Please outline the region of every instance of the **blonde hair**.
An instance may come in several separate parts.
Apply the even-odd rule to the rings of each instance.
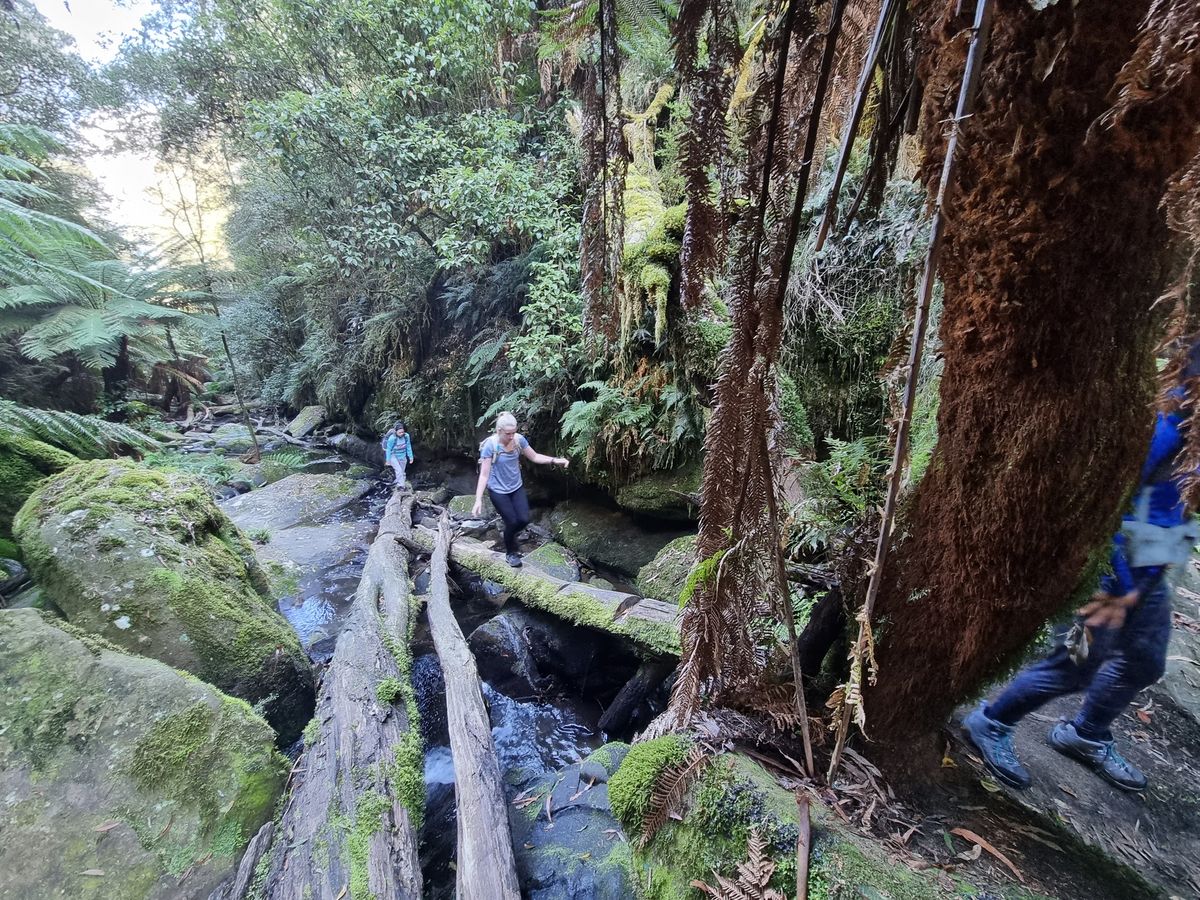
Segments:
[[[499,414],[496,420],[495,430],[498,434],[501,429],[508,427],[517,428],[517,421],[511,412],[504,411]]]

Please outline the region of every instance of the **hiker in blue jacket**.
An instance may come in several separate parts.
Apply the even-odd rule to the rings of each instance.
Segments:
[[[1112,543],[1111,574],[1102,577],[1101,589],[1079,613],[1081,619],[1049,657],[1021,672],[995,701],[982,703],[963,723],[964,732],[997,778],[1014,787],[1027,788],[1031,778],[1014,753],[1012,737],[1017,722],[1056,696],[1083,691],[1083,702],[1075,718],[1052,726],[1046,740],[1054,749],[1087,765],[1108,781],[1124,790],[1141,791],[1147,786],[1147,777],[1116,750],[1111,725],[1141,690],[1157,681],[1164,673],[1172,622],[1170,595],[1166,581],[1168,566],[1186,563],[1199,536],[1181,493],[1181,477],[1175,471],[1175,460],[1183,444],[1181,413],[1160,413],[1132,505]]]
[[[393,470],[395,474],[395,488],[403,488],[406,483],[406,466],[413,461],[412,439],[407,433],[404,421],[398,421],[387,433],[383,441],[383,447],[385,454],[385,461]]]

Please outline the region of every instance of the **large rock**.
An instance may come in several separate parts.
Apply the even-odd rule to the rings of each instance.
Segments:
[[[468,639],[482,678],[501,692],[516,697],[561,693],[577,696],[587,693],[606,700],[615,695],[639,666],[638,656],[615,636],[574,625],[550,615],[513,604],[472,631]]]
[[[329,442],[338,452],[359,460],[369,465],[379,468],[385,466],[385,454],[379,441],[368,441],[353,435],[344,433],[330,437]]]
[[[595,563],[609,567],[633,577],[673,538],[680,536],[680,531],[647,531],[639,527],[625,514],[586,502],[573,500],[561,504],[551,513],[550,522],[557,539],[583,557]]]
[[[230,694],[260,705],[285,744],[295,740],[315,707],[312,671],[294,633],[268,600],[269,588],[251,546],[213,502],[203,482],[185,474],[145,469],[127,462],[102,460],[78,464],[43,483],[18,514],[15,527],[26,559],[40,587],[74,624],[131,651],[154,658],[194,674]]]
[[[522,895],[530,900],[625,900],[639,895],[630,845],[610,809],[607,785],[599,782],[588,788],[588,778],[581,775],[580,766],[572,765],[559,772],[529,780],[519,785],[524,798],[533,798],[533,802],[509,805],[509,819]]]
[[[447,504],[447,509],[454,517],[467,518],[471,516],[475,500],[474,494],[464,494],[451,497]],[[485,494],[482,499],[482,516],[487,519],[495,517],[497,513],[491,501],[490,497]]]
[[[0,430],[0,539],[10,537],[13,518],[21,506],[43,478],[63,470],[78,461],[75,456],[39,441]]]
[[[253,436],[248,428],[244,424],[228,423],[217,427],[211,434],[216,447],[226,453],[233,454],[243,453],[252,449],[254,442]]]
[[[677,601],[686,584],[687,578],[695,561],[697,536],[693,535],[686,535],[670,542],[656,555],[654,559],[639,571],[636,581],[637,590],[644,596],[669,602]]]
[[[64,630],[33,610],[0,611],[0,872],[4,873],[0,896],[17,898],[88,898],[92,900],[140,900],[144,898],[204,898],[231,872],[248,840],[271,815],[289,769],[286,760],[274,750],[272,730],[243,702],[226,697],[207,684],[154,660],[124,653],[89,635]]]
[[[566,548],[555,542],[547,542],[525,556],[524,561],[525,565],[543,572],[553,577],[570,582],[578,582],[580,578],[580,570],[579,563]]]
[[[622,508],[634,512],[670,521],[684,522],[697,520],[699,513],[699,496],[702,472],[699,462],[679,470],[653,473],[620,488],[615,499]]]
[[[373,486],[370,482],[332,474],[298,473],[251,492],[232,499],[223,504],[222,509],[237,526],[245,531],[267,530],[271,532],[318,519],[344,507],[368,493]]]
[[[297,438],[302,438],[307,436],[325,421],[327,414],[325,408],[319,405],[305,406],[286,428],[286,432]]]

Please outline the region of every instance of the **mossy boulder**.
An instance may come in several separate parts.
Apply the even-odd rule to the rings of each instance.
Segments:
[[[747,859],[748,838],[752,827],[766,841],[767,851],[777,866],[770,885],[787,896],[795,895],[795,861],[798,832],[797,802],[791,791],[783,789],[759,763],[737,753],[722,753],[713,758],[688,792],[681,809],[682,821],[668,820],[643,849],[634,853],[635,876],[647,900],[697,900],[704,895],[690,885],[697,879],[714,884],[713,872],[735,879],[737,865]],[[879,898],[905,900],[961,896],[941,885],[934,876],[892,863],[881,846],[845,827],[822,803],[812,802],[813,840],[810,862],[809,897],[820,898]],[[631,839],[637,842],[651,794],[667,766],[683,764],[689,752],[688,738],[672,735],[633,745],[608,784],[612,809]]]
[[[451,515],[460,518],[472,518],[472,511],[475,500],[474,494],[465,494],[452,497],[446,506]],[[482,517],[491,518],[498,515],[489,497],[485,494],[482,500]]]
[[[657,554],[654,559],[639,571],[636,581],[636,587],[643,596],[670,602],[678,600],[683,589],[695,560],[697,540],[697,535],[687,535],[675,539],[669,543]]]
[[[4,871],[4,897],[77,897],[83,900],[140,900],[144,898],[205,898],[233,870],[249,838],[268,820],[284,786],[289,764],[274,748],[274,733],[244,702],[227,697],[205,683],[152,659],[127,654],[99,639],[52,620],[33,610],[0,611],[0,794],[5,800],[0,822],[0,871]]]
[[[553,577],[570,582],[578,582],[580,578],[580,568],[578,562],[566,548],[555,542],[547,542],[523,558],[526,565],[539,570]]]
[[[629,511],[669,521],[682,522],[694,521],[698,518],[699,508],[695,498],[699,495],[702,473],[700,464],[696,463],[679,470],[653,473],[618,489],[615,499],[620,506]]]
[[[305,406],[288,425],[285,431],[295,437],[304,438],[325,422],[327,415],[325,408],[319,405]]]
[[[226,453],[232,454],[243,453],[252,449],[254,442],[253,436],[248,428],[244,424],[228,423],[219,426],[211,432],[211,436],[217,448]]]
[[[43,478],[63,470],[79,460],[73,455],[40,441],[0,430],[0,539],[6,539],[11,536],[13,519],[19,509]],[[11,557],[13,553],[6,546],[0,549],[0,555]]]
[[[15,522],[25,559],[46,596],[77,626],[124,648],[194,674],[227,693],[259,705],[286,745],[298,737],[314,706],[313,675],[296,636],[269,599],[270,589],[250,544],[213,502],[203,481],[183,473],[152,470],[124,461],[99,460],[80,463],[45,481],[20,510]]]
[[[670,541],[681,534],[678,530],[669,531],[647,530],[640,527],[623,513],[583,501],[572,500],[559,505],[551,514],[550,522],[556,538],[566,546],[587,560],[616,570],[626,575],[634,576]]]

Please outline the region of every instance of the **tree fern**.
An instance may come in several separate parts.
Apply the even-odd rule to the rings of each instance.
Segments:
[[[72,453],[82,458],[103,458],[131,451],[141,452],[160,449],[161,444],[158,440],[136,429],[93,416],[23,406],[7,400],[0,400],[0,429],[42,441]]]

